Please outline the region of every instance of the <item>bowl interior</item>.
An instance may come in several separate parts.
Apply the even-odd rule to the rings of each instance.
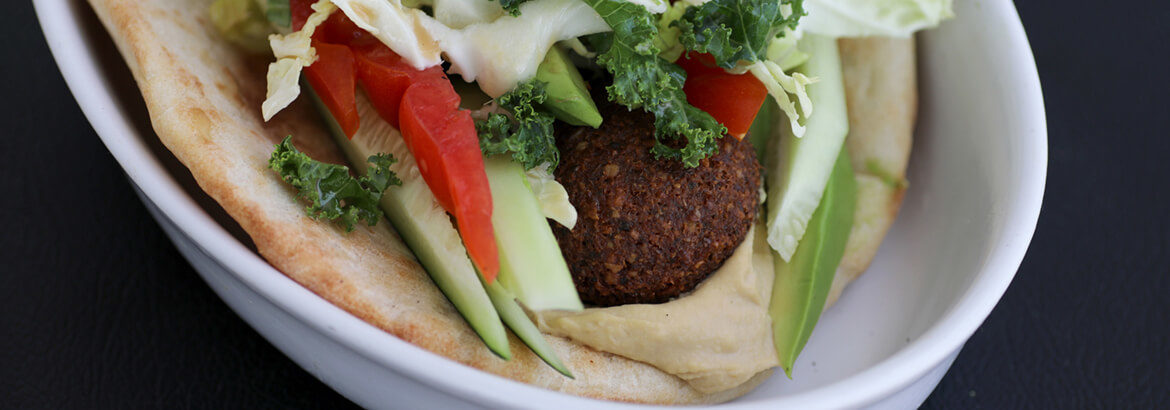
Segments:
[[[1014,275],[1032,234],[1040,207],[1046,164],[1046,134],[1039,82],[1023,30],[1010,1],[959,1],[955,6],[958,18],[919,37],[920,112],[909,173],[910,186],[901,213],[868,272],[847,289],[836,306],[825,312],[796,366],[794,381],[780,373],[731,406],[764,404],[851,406],[872,402],[912,383],[956,351],[986,317]],[[454,393],[482,397],[502,405],[533,404],[533,400],[575,400],[469,369],[403,343],[330,306],[263,263],[232,221],[195,186],[189,174],[156,142],[132,79],[83,1],[38,0],[38,11],[59,65],[91,122],[134,182],[184,231],[236,272],[259,293],[320,328],[329,327],[332,333],[376,361],[441,385]],[[519,393],[485,395],[469,385]],[[75,36],[81,49],[70,50],[66,43]]]

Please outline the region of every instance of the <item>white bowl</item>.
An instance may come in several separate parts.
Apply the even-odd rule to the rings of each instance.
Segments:
[[[722,407],[789,407],[794,408],[913,407],[920,404],[943,376],[964,343],[988,315],[1014,276],[1031,238],[1041,206],[1047,162],[1046,126],[1040,85],[1029,45],[1013,4],[1006,0],[959,0],[955,6],[958,18],[919,36],[921,108],[909,178],[912,183],[900,215],[868,273],[850,287],[836,306],[825,312],[795,368],[795,381],[778,374],[752,393]],[[52,52],[78,103],[103,141],[137,187],[142,198],[181,251],[217,293],[253,327],[304,368],[355,402],[368,407],[549,407],[569,408],[626,407],[630,405],[583,399],[533,387],[472,369],[401,341],[335,307],[278,272],[221,226],[163,165],[174,160],[151,152],[157,138],[142,123],[139,95],[124,75],[119,60],[83,1],[35,0],[36,10]]]

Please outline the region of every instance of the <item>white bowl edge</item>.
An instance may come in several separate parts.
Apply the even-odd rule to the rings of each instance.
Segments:
[[[145,145],[133,137],[137,133],[110,92],[108,81],[102,77],[77,23],[79,4],[48,0],[34,0],[38,16],[54,56],[70,88],[89,121],[131,179],[172,220],[212,256],[239,274],[239,279],[268,300],[376,362],[393,367],[427,384],[438,385],[476,403],[507,405],[501,398],[530,397],[529,404],[557,400],[559,407],[595,407],[602,402],[547,391],[468,368],[404,342],[344,312],[284,276],[238,242],[182,190]],[[916,340],[871,368],[828,386],[778,399],[773,404],[800,407],[826,407],[825,397],[833,399],[831,407],[860,407],[896,392],[921,377],[956,352],[990,312],[1010,282],[1031,240],[1042,201],[1047,155],[1046,127],[1038,77],[1029,46],[1015,11],[1008,0],[995,2],[1013,23],[1006,59],[1028,61],[1023,84],[1031,90],[1023,93],[1029,99],[1021,103],[1035,120],[1030,130],[1040,136],[1029,139],[1033,145],[1027,148],[1045,160],[1030,168],[1020,180],[1020,197],[1004,225],[1008,227],[992,243],[999,247],[966,292],[939,321]],[[743,403],[731,402],[724,407],[748,407]],[[452,384],[450,380],[467,381]]]

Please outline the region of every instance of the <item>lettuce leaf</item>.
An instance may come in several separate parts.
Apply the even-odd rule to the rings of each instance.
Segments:
[[[660,57],[655,41],[658,32],[656,18],[643,6],[618,0],[584,0],[613,29],[612,33],[600,35],[595,43],[600,52],[596,61],[614,76],[613,84],[607,88],[610,100],[630,108],[640,108],[654,115],[657,144],[651,149],[656,157],[677,160],[689,167],[698,166],[699,161],[714,154],[718,146],[715,140],[726,134],[726,129],[707,113],[690,105],[683,90],[686,74],[681,68]],[[668,141],[686,140],[681,148],[669,146]]]
[[[209,6],[209,16],[213,24],[220,33],[230,41],[250,51],[260,53],[267,52],[269,48],[267,38],[274,30],[265,15],[265,6],[255,0],[217,0]]]
[[[555,118],[550,114],[536,108],[546,101],[545,83],[535,80],[531,80],[520,85],[496,99],[496,104],[512,113],[512,120],[503,114],[495,113],[489,114],[488,119],[476,122],[481,148],[485,157],[503,153],[512,152],[512,158],[527,170],[547,163],[549,168],[554,168],[559,162],[559,152],[556,147],[553,126]]]
[[[953,17],[952,0],[806,0],[808,15],[801,24],[801,28],[809,32],[832,37],[849,37],[882,36],[907,37],[918,30],[935,27],[943,20]]]
[[[527,180],[528,184],[539,203],[544,216],[557,222],[570,230],[574,228],[578,219],[578,214],[575,208],[570,202],[567,191],[555,178],[550,169],[550,164],[545,163],[526,171]]]
[[[655,39],[655,46],[661,50],[659,55],[668,61],[673,62],[677,61],[685,50],[680,40],[681,31],[674,23],[683,17],[686,11],[691,5],[684,1],[675,1],[664,13],[659,16],[657,21],[658,35]]]
[[[262,114],[265,121],[269,120],[277,113],[293,102],[300,94],[299,80],[302,69],[312,64],[317,58],[316,52],[311,43],[311,38],[317,27],[325,21],[331,13],[338,9],[328,0],[319,0],[311,6],[314,11],[307,19],[301,30],[286,35],[274,34],[269,36],[271,48],[277,60],[269,65],[266,77],[267,81],[267,91],[266,98],[262,105]]]
[[[371,164],[366,175],[355,179],[346,166],[317,161],[295,148],[289,136],[277,145],[269,161],[269,166],[280,175],[282,179],[298,189],[297,196],[310,202],[305,211],[311,218],[333,220],[345,227],[346,232],[352,231],[356,223],[363,219],[372,227],[383,215],[379,204],[383,192],[391,185],[401,185],[401,181],[389,167],[397,161],[390,154],[371,155],[368,160]]]
[[[741,61],[751,63],[763,59],[770,40],[783,33],[782,28],[795,29],[804,12],[802,6],[803,0],[711,0],[698,6],[688,8],[682,18],[671,24],[681,28],[680,40],[687,50],[711,54],[719,66],[729,69],[736,67]]]

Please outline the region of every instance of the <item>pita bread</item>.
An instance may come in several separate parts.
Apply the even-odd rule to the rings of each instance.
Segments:
[[[917,110],[917,82],[915,45],[912,39],[875,38],[839,39],[847,99],[850,132],[846,140],[856,177],[858,191],[854,222],[843,259],[837,271],[826,303],[830,307],[840,296],[846,286],[864,272],[876,254],[882,240],[896,217],[906,188],[905,175],[910,153]]]
[[[344,163],[344,157],[319,122],[311,105],[302,99],[267,124],[261,120],[259,107],[265,93],[267,56],[250,56],[220,37],[206,15],[211,0],[89,0],[126,61],[142,93],[155,130],[164,145],[189,169],[199,186],[228,212],[252,238],[260,254],[278,270],[335,305],[403,340],[466,365],[526,383],[587,397],[661,404],[722,402],[742,395],[764,381],[771,372],[763,372],[737,388],[710,395],[699,394],[686,383],[649,365],[584,347],[561,338],[550,337],[550,343],[577,378],[567,379],[549,368],[512,336],[513,360],[505,361],[493,356],[434,285],[386,221],[372,228],[363,226],[348,234],[334,225],[307,219],[291,188],[266,167],[274,144],[291,134],[298,148],[326,162]]]

